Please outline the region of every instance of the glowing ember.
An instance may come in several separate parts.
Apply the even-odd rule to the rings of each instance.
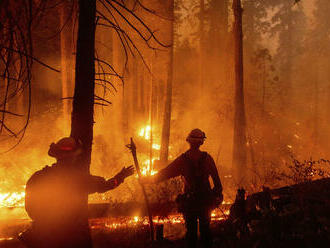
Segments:
[[[23,207],[24,205],[25,192],[9,192],[5,193],[0,193],[0,207]]]
[[[147,217],[132,216],[132,217],[111,218],[103,219],[95,219],[91,220],[91,228],[94,229],[101,228],[116,229],[132,227],[137,227],[142,226],[149,225],[149,221]],[[153,223],[158,224],[184,224],[184,219],[182,214],[174,214],[166,217],[162,217],[157,216],[153,217]],[[221,209],[217,209],[211,212],[211,221],[214,222],[224,220],[227,216],[229,214],[229,210],[225,211],[219,210]]]
[[[138,222],[139,221],[139,217],[138,216],[134,216],[133,220],[134,218],[134,222]]]
[[[10,238],[0,238],[0,241],[9,241],[15,239],[12,237],[8,237]]]
[[[222,210],[217,208],[218,209],[213,210],[211,213],[211,221],[220,221],[226,219],[227,217],[230,213],[230,211],[229,210],[223,211]]]

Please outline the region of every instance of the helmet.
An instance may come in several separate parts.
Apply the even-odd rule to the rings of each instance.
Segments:
[[[51,144],[48,152],[49,156],[57,158],[63,158],[76,156],[82,153],[82,144],[80,140],[77,140],[71,137],[66,137],[61,139],[56,143]]]
[[[204,132],[197,128],[195,129],[193,129],[189,134],[186,139],[187,142],[192,143],[199,143],[203,144],[204,140],[206,137]]]

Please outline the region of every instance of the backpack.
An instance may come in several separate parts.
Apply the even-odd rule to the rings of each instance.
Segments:
[[[205,169],[204,164],[208,154],[205,152],[203,152],[201,157],[198,162],[197,167],[193,162],[184,152],[183,157],[189,165],[188,168],[188,172],[196,183],[195,185],[191,186],[190,185],[191,189],[184,193],[177,196],[176,201],[178,207],[178,211],[183,213],[188,212],[198,211],[203,208],[213,209],[217,207],[216,200],[216,196],[212,190],[204,191],[201,195],[197,190],[201,188],[199,183],[203,183],[203,173],[206,173],[206,171],[202,171]]]

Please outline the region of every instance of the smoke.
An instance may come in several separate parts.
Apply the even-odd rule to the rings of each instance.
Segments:
[[[255,187],[256,191],[264,184],[270,183],[270,171],[286,167],[293,157],[302,160],[311,158],[329,158],[329,85],[329,28],[324,16],[329,4],[323,1],[305,1],[314,4],[313,12],[295,8],[292,13],[283,13],[284,9],[273,0],[266,5],[245,5],[244,20],[245,100],[247,123],[247,141],[248,162],[246,171],[251,180],[257,177],[264,178]],[[233,43],[230,29],[222,33],[214,27],[209,16],[205,21],[207,34],[201,50],[199,37],[195,30],[186,30],[189,25],[199,23],[198,15],[192,17],[193,23],[183,17],[176,20],[176,31],[174,43],[174,72],[169,160],[173,159],[187,149],[186,137],[191,129],[200,128],[206,133],[207,139],[201,149],[210,153],[216,162],[228,198],[234,196],[235,186],[232,164],[234,99]],[[136,142],[139,160],[142,167],[147,165],[150,154],[150,142],[139,135],[141,130],[152,123],[153,144],[160,145],[167,77],[168,53],[166,49],[155,51],[147,49],[146,45],[139,42],[137,44],[144,56],[146,66],[138,56],[131,57],[124,71],[125,57],[120,42],[113,31],[108,33],[97,33],[97,48],[102,56],[124,75],[125,85],[117,78],[110,78],[117,90],[112,90],[104,96],[113,103],[106,107],[96,105],[91,173],[109,178],[113,177],[124,166],[133,164],[131,154],[125,146],[132,136]],[[63,113],[63,106],[60,77],[36,68],[34,74],[33,109],[30,125],[21,144],[13,150],[1,155],[0,178],[0,192],[8,192],[21,191],[27,180],[34,172],[55,161],[46,154],[50,143],[70,134],[69,113]],[[120,202],[134,200],[142,201],[142,197],[137,178],[133,176],[118,188],[105,194],[91,196],[90,202]],[[166,34],[169,28],[169,22],[165,20],[155,22],[153,18],[146,16],[146,21],[153,20],[152,25],[163,27],[160,37],[166,42],[170,39]],[[265,13],[269,13],[268,18],[262,18],[262,23],[250,17]],[[60,54],[54,57],[50,56],[47,62],[60,64]],[[287,30],[288,14],[295,20],[291,30]],[[11,146],[12,139],[1,143],[1,150]],[[152,149],[153,157],[158,160],[159,149]],[[39,53],[46,58],[47,49],[40,49]],[[98,86],[97,94],[103,96],[103,88]],[[104,41],[112,42],[112,46],[104,46]],[[269,23],[273,17],[277,18],[279,22]],[[104,72],[112,73],[108,67]],[[155,166],[155,171],[163,168]]]

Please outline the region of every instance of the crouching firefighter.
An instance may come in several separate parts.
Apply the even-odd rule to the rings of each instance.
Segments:
[[[179,195],[177,198],[178,210],[183,213],[187,230],[186,235],[187,247],[192,248],[197,247],[197,229],[197,223],[199,220],[199,226],[201,241],[206,248],[212,247],[212,237],[210,229],[210,225],[211,211],[219,205],[223,200],[221,183],[214,160],[208,153],[200,150],[200,146],[203,144],[206,137],[204,132],[199,129],[193,129],[186,139],[191,148],[177,158],[165,168],[155,175],[148,177],[141,178],[141,183],[158,183],[171,178],[179,176],[183,176],[184,186],[184,194]],[[215,188],[211,189],[209,179],[210,175],[213,181],[214,187]]]
[[[102,177],[91,175],[87,172],[82,171],[78,164],[79,158],[83,150],[81,143],[73,138],[67,137],[60,140],[56,143],[52,143],[49,148],[48,155],[56,159],[56,163],[51,166],[47,166],[33,174],[27,182],[26,187],[25,207],[28,214],[32,220],[32,227],[20,235],[20,239],[25,243],[27,247],[40,248],[72,248],[77,247],[88,248],[92,247],[92,243],[88,223],[87,209],[86,202],[88,194],[97,192],[102,193],[117,187],[123,182],[125,178],[133,174],[134,170],[132,166],[123,169],[111,179],[107,180]]]

